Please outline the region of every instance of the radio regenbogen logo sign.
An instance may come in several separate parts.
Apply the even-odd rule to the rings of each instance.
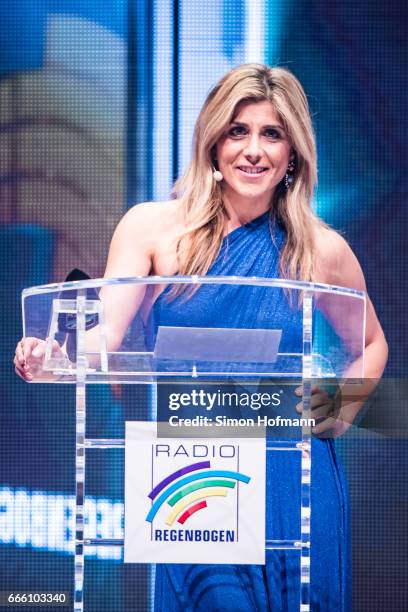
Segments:
[[[126,427],[125,524],[125,562],[202,563],[263,563],[265,546],[265,440],[257,438],[239,439],[157,439],[154,423],[128,422]]]
[[[179,525],[184,525],[193,514],[208,507],[207,500],[214,498],[226,497],[228,493],[235,489],[237,482],[248,484],[252,478],[244,474],[236,471],[211,469],[211,461],[201,461],[183,467],[167,476],[154,487],[148,496],[152,501],[152,506],[146,517],[147,522],[152,523],[161,506],[167,502],[169,511],[164,523],[171,528],[176,520]],[[192,541],[195,536],[207,541],[211,538],[218,538],[220,534],[210,533],[201,534],[195,533],[191,530],[184,535]],[[234,541],[236,535],[232,529],[224,535],[228,541]],[[153,536],[162,538],[162,530],[156,530]],[[199,445],[203,452],[208,451],[208,447],[204,445]],[[234,445],[228,445],[229,448],[235,450]],[[237,522],[239,517],[237,507]]]

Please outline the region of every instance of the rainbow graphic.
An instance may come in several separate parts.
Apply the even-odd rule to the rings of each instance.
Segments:
[[[165,521],[170,527],[176,521],[182,525],[195,513],[207,507],[206,497],[226,497],[229,490],[234,489],[237,481],[247,484],[250,482],[250,477],[239,472],[226,470],[212,469],[210,461],[201,461],[184,467],[168,475],[152,489],[148,496],[153,501],[152,506],[146,517],[146,521],[152,522],[160,508],[165,502],[172,508]]]

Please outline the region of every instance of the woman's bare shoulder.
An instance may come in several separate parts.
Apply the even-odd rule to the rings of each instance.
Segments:
[[[348,246],[346,240],[336,231],[329,227],[323,225],[317,227],[314,234],[315,248],[316,255],[320,261],[325,261],[329,263],[333,263],[334,258],[338,257]]]
[[[136,237],[142,240],[150,242],[161,237],[179,225],[181,217],[181,213],[178,199],[169,201],[153,202],[145,202],[137,204],[131,207],[120,220],[116,229],[116,234],[122,237]]]
[[[112,238],[109,251],[106,273],[111,276],[126,275],[148,274],[154,260],[175,227],[178,214],[178,204],[176,200],[166,202],[144,202],[131,207],[119,221]]]
[[[321,226],[315,230],[314,280],[318,282],[361,289],[365,287],[364,279],[359,262],[345,238],[339,233],[329,227]]]

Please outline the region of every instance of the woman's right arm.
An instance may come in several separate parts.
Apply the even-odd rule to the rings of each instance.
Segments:
[[[104,278],[110,278],[142,276],[148,276],[152,269],[152,264],[157,237],[155,231],[157,225],[155,204],[141,204],[134,207],[122,218],[115,231],[110,246]],[[144,297],[145,291],[145,285],[125,284],[119,285],[108,285],[101,288],[99,296],[103,304],[107,337],[108,351],[113,351],[120,347],[123,338]],[[98,338],[97,327],[90,331]],[[87,344],[92,342],[93,338],[87,334]]]
[[[157,225],[157,207],[149,202],[132,207],[124,216],[119,223],[113,235],[110,246],[104,278],[147,276],[151,271],[157,236],[155,232]],[[99,296],[103,303],[107,338],[108,351],[116,350],[120,345],[128,327],[133,319],[143,299],[145,292],[145,285],[125,285],[111,285],[102,287]],[[16,348],[14,360],[16,374],[26,381],[33,380],[35,372],[40,366],[45,352],[46,340],[35,338],[22,338]],[[99,330],[96,326],[86,334],[87,351],[98,350],[99,344]],[[63,353],[63,349],[55,342],[52,353],[56,356]]]

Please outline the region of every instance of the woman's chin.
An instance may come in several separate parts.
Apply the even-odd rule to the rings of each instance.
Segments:
[[[274,190],[268,189],[264,189],[261,185],[249,184],[251,185],[245,184],[247,185],[240,185],[233,188],[229,187],[229,189],[227,188],[228,195],[232,200],[236,199],[249,200],[247,201],[255,200],[259,203],[259,200],[264,200],[268,202],[271,200]]]

